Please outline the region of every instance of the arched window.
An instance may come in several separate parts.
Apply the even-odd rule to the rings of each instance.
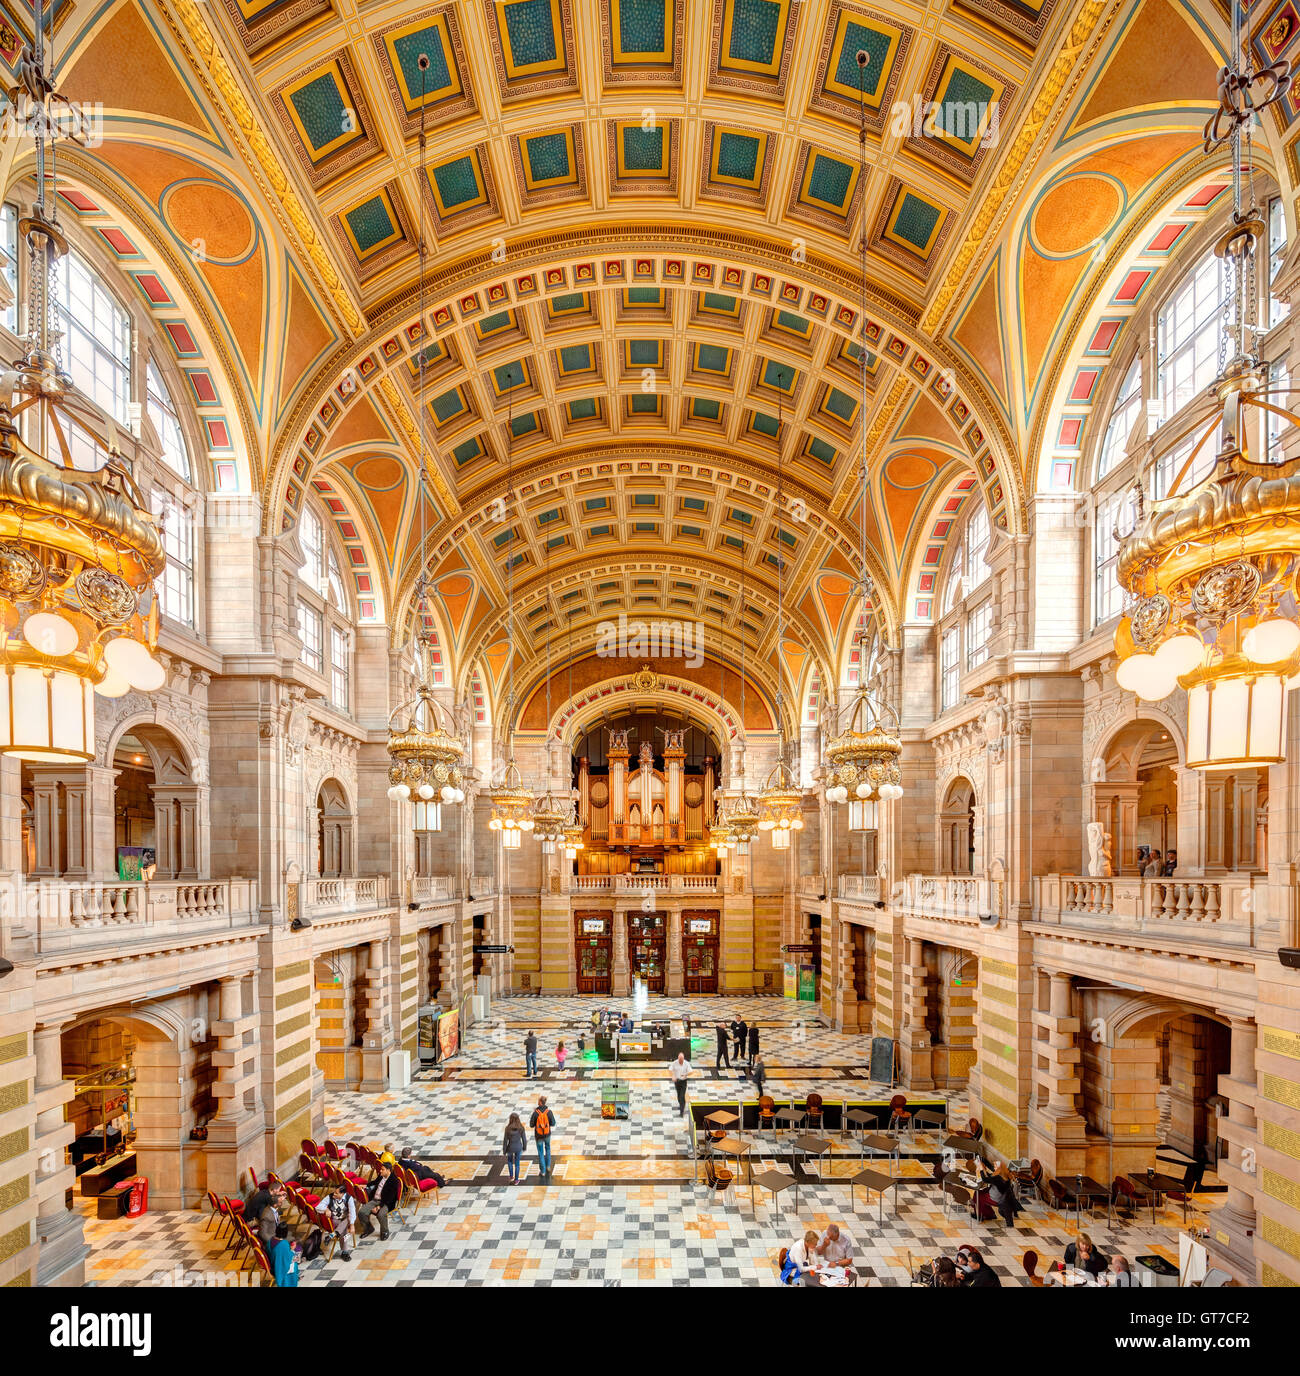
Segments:
[[[151,360],[146,367],[146,396],[148,417],[161,443],[163,461],[188,484],[193,481],[190,459],[179,418],[165,383]]]
[[[121,425],[128,424],[131,393],[131,332],[129,315],[86,261],[74,251],[69,251],[59,262],[58,322],[62,333],[63,363],[77,388]]]
[[[1122,384],[1109,419],[1097,465],[1097,477],[1101,478],[1111,471],[1124,456],[1129,438],[1136,424],[1142,409],[1142,370],[1140,357],[1134,357]]]
[[[941,620],[938,628],[939,692],[940,712],[956,706],[960,698],[961,674],[977,668],[988,659],[993,618],[991,597],[982,594],[991,572],[987,560],[991,533],[987,508],[977,493],[972,497],[965,527],[949,561],[941,601]]]
[[[304,556],[299,571],[299,601],[297,611],[301,661],[325,679],[327,702],[341,713],[351,713],[351,657],[353,650],[352,610],[341,571],[342,567],[332,536],[332,529],[311,504],[304,504],[299,517],[298,540]]]

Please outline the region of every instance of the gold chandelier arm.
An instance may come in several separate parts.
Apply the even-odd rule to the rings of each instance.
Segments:
[[[1193,448],[1171,483],[1164,500],[1174,496],[1183,478],[1191,468],[1207,442],[1216,431],[1225,413],[1226,407],[1220,406],[1214,411],[1212,421],[1205,433]],[[1148,471],[1155,461],[1154,459],[1147,466]],[[1241,444],[1241,437],[1237,436],[1237,442]]]

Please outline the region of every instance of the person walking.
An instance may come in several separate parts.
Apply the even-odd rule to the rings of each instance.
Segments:
[[[759,1029],[756,1022],[748,1027],[748,1060],[752,1071],[753,1065],[759,1054]]]
[[[686,1060],[684,1053],[679,1052],[675,1061],[670,1064],[669,1074],[676,1091],[679,1117],[684,1115],[686,1106],[687,1080],[692,1072],[691,1063]]]
[[[529,1125],[532,1129],[540,1173],[545,1177],[549,1177],[552,1165],[551,1144],[552,1131],[556,1123],[555,1115],[547,1106],[546,1096],[540,1096],[536,1107],[531,1115]]]
[[[761,1056],[757,1056],[751,1068],[750,1072],[757,1094],[761,1099],[766,1072]]]
[[[715,1060],[715,1068],[730,1068],[731,1064],[728,1053],[728,1030],[724,1022],[720,1021],[716,1024],[716,1034],[717,1052]]]
[[[537,1077],[537,1038],[533,1030],[529,1030],[526,1035],[524,1046],[525,1052],[525,1078]]]
[[[521,1156],[526,1147],[526,1132],[518,1113],[511,1113],[503,1135],[503,1151],[509,1171],[509,1183],[517,1185],[520,1181],[520,1166]]]
[[[564,1067],[567,1055],[567,1051],[564,1040],[560,1040],[556,1048],[556,1053],[557,1068],[562,1071]]]

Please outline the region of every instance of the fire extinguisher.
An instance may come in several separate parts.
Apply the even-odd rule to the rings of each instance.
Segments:
[[[147,1211],[149,1184],[147,1177],[137,1176],[132,1179],[127,1212],[128,1217],[138,1217]]]

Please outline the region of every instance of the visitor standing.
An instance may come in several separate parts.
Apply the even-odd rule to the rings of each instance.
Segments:
[[[719,1021],[716,1026],[716,1032],[717,1054],[715,1060],[715,1068],[730,1068],[730,1061],[728,1053],[728,1029],[723,1022]]]
[[[503,1151],[509,1171],[509,1183],[518,1185],[520,1178],[520,1163],[522,1154],[526,1147],[526,1133],[518,1113],[511,1113],[503,1135]]]
[[[546,1096],[541,1096],[530,1118],[530,1126],[533,1132],[535,1147],[540,1171],[543,1176],[549,1177],[552,1163],[551,1146],[552,1131],[556,1123],[555,1115],[547,1106]]]
[[[751,1070],[759,1054],[759,1030],[756,1022],[748,1027],[748,1058]]]
[[[685,1055],[679,1052],[677,1058],[670,1065],[670,1078],[673,1082],[677,1097],[679,1117],[685,1114],[686,1103],[687,1081],[692,1071],[691,1063],[685,1059]]]
[[[742,1014],[735,1026],[735,1045],[733,1049],[733,1059],[738,1062],[745,1058],[747,1048],[748,1026]]]
[[[562,1071],[564,1067],[567,1056],[567,1051],[564,1040],[560,1040],[556,1048],[556,1054],[557,1068]]]
[[[526,1036],[524,1045],[526,1066],[525,1073],[525,1078],[534,1078],[537,1074],[537,1037],[533,1031],[529,1030]]]

